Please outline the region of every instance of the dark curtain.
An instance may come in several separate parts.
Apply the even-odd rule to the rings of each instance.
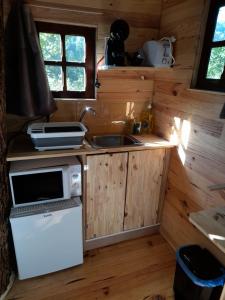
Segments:
[[[39,116],[47,116],[57,109],[49,87],[47,77],[39,43],[36,28],[29,8],[23,4],[21,0],[16,0],[13,5],[7,21],[5,33],[5,52],[6,88],[6,107],[7,113],[30,117]]]
[[[8,241],[8,230],[9,224],[8,225],[9,206],[9,199],[7,179],[7,171],[6,154],[7,150],[6,135],[6,122],[5,99],[4,78],[3,55],[3,0],[0,0],[0,297],[6,289],[9,282],[10,275],[11,271],[11,267],[10,263]]]

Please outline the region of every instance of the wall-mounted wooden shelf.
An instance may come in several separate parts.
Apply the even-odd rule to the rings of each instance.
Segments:
[[[161,70],[170,71],[174,69],[172,68],[168,68],[156,67],[140,66],[99,66],[98,71],[105,71],[116,70],[120,71],[124,70],[143,71],[154,71]]]
[[[189,219],[192,224],[198,229],[210,240],[222,251],[225,253],[225,206],[221,206],[223,207],[218,207],[191,213]]]

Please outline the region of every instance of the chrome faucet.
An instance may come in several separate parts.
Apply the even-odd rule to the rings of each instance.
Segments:
[[[87,112],[91,112],[93,116],[96,116],[96,112],[94,108],[86,106],[85,107],[81,112],[80,115],[79,122],[83,122],[82,121],[84,117]]]

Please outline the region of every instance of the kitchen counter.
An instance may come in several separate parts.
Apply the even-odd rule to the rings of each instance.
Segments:
[[[221,206],[221,207],[212,208],[207,210],[203,210],[198,212],[191,213],[189,219],[192,224],[198,229],[210,240],[224,253],[225,253],[225,206]]]
[[[155,135],[141,135],[133,136],[144,144],[140,146],[128,146],[107,148],[95,149],[85,140],[84,145],[80,149],[76,149],[39,151],[34,148],[32,143],[30,139],[26,136],[16,138],[9,147],[7,157],[7,161],[14,161],[36,159],[44,158],[61,157],[77,155],[88,155],[110,153],[116,152],[135,151],[152,149],[167,148],[171,148],[177,145],[168,141]]]

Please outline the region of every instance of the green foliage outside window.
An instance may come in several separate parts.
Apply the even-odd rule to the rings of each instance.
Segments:
[[[47,61],[62,61],[62,49],[61,45],[62,45],[61,41],[61,37],[60,34],[44,33],[40,33],[39,35],[40,39],[40,43],[44,60]]]
[[[220,79],[222,73],[224,68],[225,60],[225,47],[215,47],[217,48],[212,48],[210,56],[209,65],[208,63],[207,78],[210,79]]]
[[[72,91],[85,91],[86,87],[86,75],[84,67],[66,67],[66,74],[63,75],[62,69],[62,67],[48,64],[48,62],[62,62],[62,42],[61,35],[59,34],[40,32],[39,35],[42,52],[46,67],[46,71],[50,88],[53,91],[63,91],[64,81],[64,76],[66,76],[67,90]],[[66,61],[68,62],[85,63],[86,57],[86,49],[85,38],[81,36],[65,35],[65,51]]]

